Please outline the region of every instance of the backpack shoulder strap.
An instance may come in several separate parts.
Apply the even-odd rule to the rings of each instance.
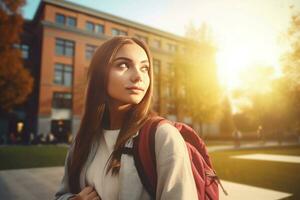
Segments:
[[[174,125],[179,131],[186,142],[190,144],[197,149],[197,150],[202,156],[206,162],[209,166],[210,167],[212,167],[212,163],[209,157],[208,152],[206,146],[204,142],[198,135],[194,129],[187,125],[183,123],[179,122],[175,122]]]
[[[138,136],[134,138],[133,143],[133,152],[134,162],[139,176],[142,183],[144,187],[150,195],[154,200],[156,195],[157,175],[156,163],[155,146],[155,134],[158,126],[166,120],[161,117],[155,117],[148,120],[140,130]]]

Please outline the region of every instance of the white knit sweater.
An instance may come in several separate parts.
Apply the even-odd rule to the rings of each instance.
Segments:
[[[119,189],[119,176],[111,176],[111,173],[106,174],[106,170],[108,165],[107,162],[112,152],[120,130],[104,130],[104,139],[102,138],[100,145],[92,162],[87,169],[86,180],[88,185],[93,186],[101,197],[102,200],[111,199],[111,200],[118,199]]]
[[[197,192],[192,172],[189,158],[186,146],[182,137],[176,128],[169,124],[164,124],[158,127],[155,137],[155,148],[157,167],[157,179],[156,200],[194,200],[198,199]],[[113,149],[119,131],[116,130],[105,131],[104,137],[101,141],[99,147],[95,152],[95,156],[86,165],[86,170],[83,170],[81,174],[81,187],[90,186],[94,186],[94,187],[103,200],[150,200],[151,198],[143,186],[138,176],[134,163],[133,157],[129,155],[122,155],[120,172],[118,176],[106,175],[105,165],[109,156]],[[68,190],[67,180],[66,176],[63,180],[62,186],[56,195],[57,199],[68,199],[66,198],[72,196]],[[128,141],[127,145],[132,145],[132,141]]]

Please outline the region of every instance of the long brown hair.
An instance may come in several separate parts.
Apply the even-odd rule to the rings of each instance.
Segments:
[[[151,104],[151,99],[153,91],[153,75],[152,58],[149,49],[145,43],[136,38],[125,36],[118,36],[110,39],[103,43],[96,51],[91,61],[88,72],[88,79],[85,100],[84,111],[79,130],[74,141],[74,148],[68,166],[68,174],[70,190],[72,193],[76,193],[80,192],[80,188],[79,179],[81,171],[87,159],[93,143],[98,140],[103,133],[103,122],[107,116],[104,114],[108,108],[107,101],[108,97],[107,92],[108,75],[112,60],[120,48],[125,44],[131,44],[135,43],[145,50],[149,61],[149,71],[150,85],[144,97],[140,103],[132,106],[126,114],[127,116],[124,121],[112,153],[109,165],[109,168],[113,174],[117,174],[120,168],[121,150],[124,146],[127,140],[133,136],[141,127],[147,119],[149,117]]]

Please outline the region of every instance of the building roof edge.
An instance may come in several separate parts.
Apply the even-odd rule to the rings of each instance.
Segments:
[[[72,10],[78,11],[89,15],[96,16],[102,18],[107,19],[116,23],[122,24],[138,29],[145,31],[168,38],[175,40],[180,41],[184,40],[184,38],[180,36],[149,26],[139,23],[123,18],[101,11],[74,3],[72,2],[61,0],[42,0],[40,4],[51,4],[57,6],[58,6]]]

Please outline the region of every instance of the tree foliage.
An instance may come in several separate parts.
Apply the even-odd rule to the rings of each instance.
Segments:
[[[287,31],[287,36],[290,46],[289,51],[284,54],[282,61],[282,71],[283,73],[281,77],[274,77],[274,68],[267,66],[253,66],[243,73],[241,75],[244,87],[237,92],[235,96],[236,102],[239,98],[241,99],[239,107],[239,112],[234,115],[234,121],[238,129],[245,131],[255,131],[257,127],[262,126],[264,131],[269,133],[280,132],[281,134],[285,131],[293,129],[300,125],[300,61],[300,12],[296,12],[292,15],[290,25]]]
[[[180,109],[182,109],[191,116],[194,122],[201,124],[215,120],[219,110],[220,102],[220,89],[217,77],[217,71],[215,59],[216,48],[209,40],[203,39],[208,37],[205,36],[207,26],[202,26],[198,29],[192,26],[186,31],[194,33],[187,36],[184,43],[184,51],[176,54],[174,58],[174,63],[176,71],[176,77],[178,85],[176,99]],[[201,37],[197,38],[197,36]]]
[[[290,113],[289,116],[290,121],[294,126],[298,124],[299,127],[300,125],[300,68],[300,11],[293,11],[290,22],[290,25],[287,32],[290,48],[288,52],[284,55],[282,61],[283,65],[282,70],[284,75],[282,82],[285,82],[282,85],[284,93],[288,99],[289,105],[288,105]]]
[[[14,105],[19,104],[24,102],[32,90],[33,83],[33,79],[30,74],[28,70],[23,67],[20,50],[13,47],[20,42],[20,35],[22,31],[23,20],[20,12],[20,8],[25,4],[25,0],[2,0],[0,3],[0,32],[1,34],[0,41],[0,103],[1,109],[6,110],[12,109]]]
[[[252,68],[255,73],[251,72],[251,78],[244,77],[245,84],[245,88],[238,93],[240,97],[248,99],[250,103],[240,107],[240,111],[235,118],[235,122],[238,127],[242,130],[247,131],[252,131],[256,130],[259,126],[263,127],[264,131],[272,132],[279,131],[281,132],[288,129],[292,128],[296,118],[293,106],[293,102],[297,93],[293,92],[289,89],[291,83],[287,80],[286,76],[278,77],[274,78],[273,72],[270,67],[257,66]],[[241,116],[245,116],[242,119]]]
[[[246,104],[240,107],[240,113],[238,113],[238,116],[247,116],[243,118],[235,117],[235,121],[238,126],[241,130],[254,131],[260,126],[262,126],[264,130],[270,132],[287,128],[291,118],[291,113],[290,100],[286,89],[287,83],[283,77],[275,77],[274,72],[272,67],[264,66],[255,66],[251,68],[251,72],[247,71],[248,76],[244,76],[243,78],[245,86],[238,96],[240,96],[249,100],[250,104]],[[240,123],[239,119],[242,119]]]
[[[222,103],[222,116],[220,122],[220,131],[222,135],[227,137],[231,137],[232,133],[236,127],[235,126],[232,113],[232,109],[230,101],[228,97],[225,97]]]

